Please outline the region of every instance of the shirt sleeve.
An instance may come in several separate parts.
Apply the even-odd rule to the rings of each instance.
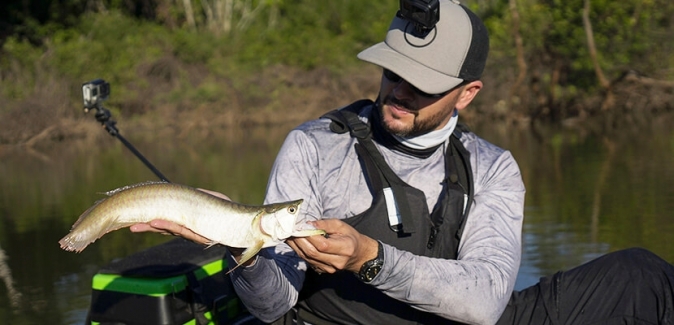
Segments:
[[[412,307],[450,319],[470,324],[494,324],[499,318],[506,306],[514,287],[521,257],[521,232],[525,191],[518,166],[509,152],[503,151],[500,156],[487,166],[479,167],[484,164],[479,151],[472,160],[476,180],[474,201],[462,235],[457,260],[451,260],[418,256],[386,245],[384,249],[384,265],[381,271],[371,284],[393,298],[410,304]]]
[[[286,243],[272,247],[263,249],[252,265],[234,270],[231,277],[235,291],[250,313],[265,322],[271,322],[281,317],[296,304],[305,276],[307,265]],[[304,202],[300,211],[301,215],[298,222],[304,222],[317,219],[320,214],[315,193],[316,181],[316,149],[308,139],[306,133],[295,130],[289,133],[277,156],[270,175],[266,196],[265,203],[285,201],[303,198]],[[231,257],[229,263],[236,263]]]

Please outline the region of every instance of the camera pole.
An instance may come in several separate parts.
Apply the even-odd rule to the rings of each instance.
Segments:
[[[96,120],[102,124],[105,128],[108,133],[118,139],[137,157],[157,176],[164,182],[171,182],[157,169],[129,142],[121,135],[115,125],[116,121],[110,119],[111,115],[110,111],[104,108],[100,102],[97,102],[94,108],[96,111],[95,116]],[[85,114],[89,109],[85,108]]]

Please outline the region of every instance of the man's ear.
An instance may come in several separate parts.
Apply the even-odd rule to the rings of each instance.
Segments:
[[[469,105],[479,92],[484,84],[479,80],[469,82],[469,83],[463,86],[456,105],[456,109],[461,110],[465,108]]]

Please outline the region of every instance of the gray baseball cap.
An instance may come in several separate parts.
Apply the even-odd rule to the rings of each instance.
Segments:
[[[482,22],[474,13],[464,6],[450,0],[440,0],[440,19],[434,28],[424,35],[415,32],[415,24],[397,15],[392,22],[384,42],[376,44],[358,54],[359,59],[372,63],[392,71],[422,91],[431,94],[442,93],[455,87],[465,80],[471,81],[479,79],[483,72],[489,49],[489,38],[486,28]]]

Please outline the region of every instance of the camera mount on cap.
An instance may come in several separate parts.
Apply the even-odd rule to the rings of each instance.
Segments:
[[[415,30],[422,35],[427,33],[434,28],[440,17],[439,0],[400,0],[400,9],[397,14],[399,16],[410,21],[415,24]]]

